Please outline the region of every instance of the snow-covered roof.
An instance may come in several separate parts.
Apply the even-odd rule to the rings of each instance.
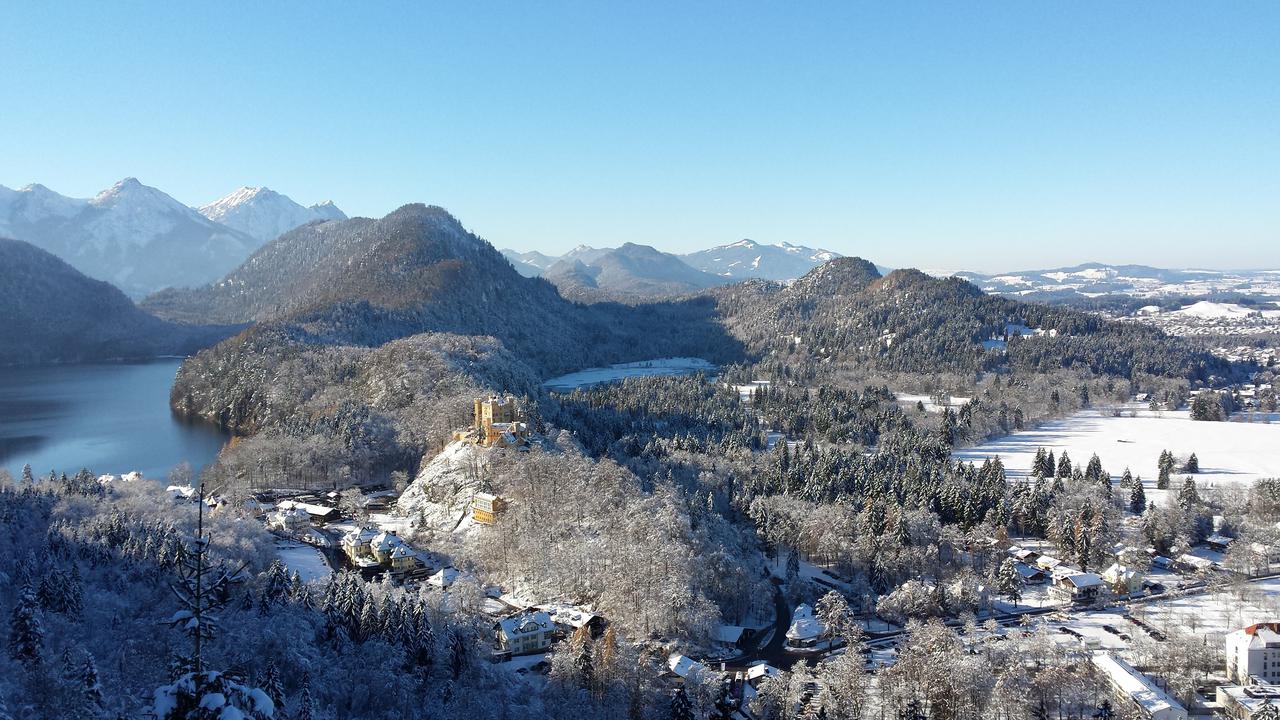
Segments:
[[[447,588],[459,580],[464,579],[468,579],[475,580],[474,576],[470,574],[452,567],[447,567],[442,569],[430,577],[427,582],[432,585],[443,589]]]
[[[395,532],[384,530],[373,538],[371,542],[371,546],[383,552],[388,552],[399,546],[403,546],[404,542]]]
[[[1205,539],[1205,544],[1226,546],[1233,542],[1235,539],[1215,532],[1215,534],[1211,535]]]
[[[1264,706],[1270,704],[1275,705],[1280,704],[1280,686],[1255,684],[1247,686],[1227,685],[1218,686],[1218,692],[1228,696],[1249,713],[1254,713]]]
[[[1212,560],[1185,553],[1178,557],[1178,562],[1200,569],[1208,569],[1212,568],[1214,564]]]
[[[498,629],[508,640],[518,637],[538,633],[548,633],[554,631],[554,624],[547,613],[540,611],[536,611],[515,615],[502,619],[497,623]]]
[[[806,604],[802,604],[797,607],[793,616],[793,621],[786,633],[786,638],[790,640],[803,640],[816,638],[822,635],[826,630],[825,625],[816,618],[812,607]]]
[[[406,557],[416,557],[416,552],[409,548],[408,546],[401,544],[393,549],[390,556],[394,559],[398,559]]]
[[[356,545],[368,543],[378,534],[376,530],[366,527],[362,527],[357,529],[353,529],[343,536],[342,543],[350,545]]]
[[[174,499],[192,499],[196,494],[196,489],[190,485],[171,485],[166,488],[166,492]]]
[[[1102,573],[1102,577],[1109,582],[1116,582],[1122,580],[1128,581],[1138,576],[1138,572],[1132,568],[1116,563],[1115,562]]]
[[[776,677],[782,673],[779,669],[765,662],[749,667],[746,672],[746,677],[749,682],[759,679],[769,677]]]
[[[576,628],[581,628],[599,616],[589,611],[569,606],[545,604],[536,606],[536,609],[544,611],[549,615],[556,624]]]
[[[337,512],[335,508],[307,503],[291,500],[281,500],[276,505],[277,509],[283,510],[292,509],[299,509],[304,511],[313,516],[326,518]]]
[[[1139,672],[1123,660],[1104,652],[1093,653],[1092,661],[1102,674],[1106,676],[1117,690],[1126,694],[1150,716],[1160,712],[1167,717],[1172,713],[1184,718],[1186,714],[1185,708],[1159,688],[1145,675]]]
[[[1044,575],[1043,571],[1038,568],[1027,565],[1023,563],[1015,563],[1015,569],[1021,577],[1026,578],[1043,577]]]
[[[695,670],[701,670],[706,668],[703,664],[685,655],[674,653],[668,657],[667,664],[671,672],[681,678],[686,678]]]
[[[1257,623],[1228,634],[1228,638],[1233,638],[1237,643],[1247,638],[1249,644],[1258,647],[1280,647],[1280,623],[1276,622]]]
[[[1102,580],[1097,574],[1091,573],[1073,573],[1075,574],[1065,575],[1059,579],[1063,582],[1068,583],[1078,589],[1101,586],[1103,584]]]

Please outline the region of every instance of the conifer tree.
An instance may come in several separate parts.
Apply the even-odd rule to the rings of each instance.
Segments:
[[[30,669],[43,663],[44,640],[45,635],[35,590],[28,583],[21,591],[18,601],[11,614],[9,641],[10,656]]]
[[[298,704],[294,716],[294,720],[313,720],[314,713],[310,687],[311,681],[309,672],[304,672],[300,690]]]
[[[999,592],[1008,598],[1015,608],[1021,597],[1022,579],[1016,568],[1016,562],[1011,558],[1007,558],[1000,566],[997,577],[997,584]]]
[[[694,720],[694,716],[691,702],[686,693],[682,685],[677,687],[671,701],[670,708],[670,720]]]
[[[282,707],[284,702],[284,694],[283,687],[278,668],[275,662],[271,661],[268,665],[261,681],[259,684],[262,689],[274,703],[276,707]]]
[[[86,706],[91,716],[101,713],[103,706],[103,694],[96,664],[92,655],[87,655],[79,671],[79,678]]]
[[[1145,490],[1140,476],[1134,480],[1130,494],[1129,501],[1129,509],[1136,514],[1142,514],[1146,508]]]

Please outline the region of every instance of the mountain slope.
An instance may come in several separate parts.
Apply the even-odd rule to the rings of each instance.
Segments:
[[[230,194],[198,209],[201,215],[253,237],[261,243],[267,242],[292,229],[311,222],[348,219],[346,215],[330,201],[310,207],[304,207],[288,197],[264,187],[243,187]]]
[[[833,252],[783,243],[772,245],[765,245],[747,239],[741,241],[681,256],[683,260],[691,266],[705,272],[733,279],[757,278],[782,281],[798,278],[819,265],[840,256]]]
[[[88,278],[55,256],[26,242],[0,238],[0,318],[0,365],[95,361],[120,358],[136,359],[168,354],[185,354],[216,341],[228,333],[219,329],[177,326],[142,312],[122,292],[105,282]]]
[[[302,226],[267,244],[220,282],[200,289],[163,292],[144,300],[143,307],[165,318],[192,322],[252,322],[291,327],[305,334],[307,342],[371,346],[426,331],[496,337],[540,373],[578,369],[595,364],[645,358],[635,353],[684,355],[710,352],[721,358],[726,351],[712,349],[728,342],[705,319],[713,307],[709,301],[659,306],[639,318],[632,309],[618,306],[587,307],[564,300],[549,281],[520,276],[495,248],[469,232],[443,208],[409,204],[378,220],[358,219]]]
[[[905,372],[971,372],[1005,367],[1020,372],[1041,372],[1073,367],[1127,378],[1139,373],[1204,380],[1232,374],[1229,364],[1193,346],[1148,327],[1106,321],[1094,315],[1063,308],[1022,302],[988,294],[959,277],[935,278],[916,270],[895,270],[882,277],[873,264],[859,258],[838,258],[818,267],[789,285],[756,280],[709,291],[716,298],[726,326],[753,356],[772,356],[798,377],[846,365]],[[1039,330],[1030,337],[1008,340],[1011,327]]]
[[[519,273],[527,277],[538,277],[549,267],[556,262],[558,258],[546,255],[537,251],[521,252],[511,249],[504,249],[500,251]]]
[[[139,296],[165,287],[200,285],[209,282],[236,266],[258,243],[252,237],[212,221],[156,189],[143,185],[134,178],[127,178],[89,200],[66,198],[37,184],[15,191],[0,187],[0,235],[17,238],[55,254],[88,276],[111,282],[132,295]]]
[[[722,284],[727,280],[690,267],[677,256],[659,251],[649,246],[627,243],[619,248],[598,253],[572,253],[546,269],[543,276],[555,283],[562,291],[570,293],[587,289],[598,290],[612,296],[657,297],[683,294]]]

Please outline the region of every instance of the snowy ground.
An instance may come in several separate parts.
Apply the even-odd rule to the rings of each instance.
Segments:
[[[941,412],[944,406],[936,404],[931,396],[922,394],[900,393],[895,393],[896,401],[907,410],[915,410],[918,403],[922,403],[927,412]],[[966,397],[948,396],[946,407],[958,409],[972,398]]]
[[[304,583],[308,583],[323,580],[329,576],[332,571],[322,553],[315,548],[304,544],[283,540],[277,540],[276,545],[277,552],[281,561],[287,568],[290,574],[297,572]]]
[[[608,367],[590,368],[544,381],[543,386],[551,390],[566,392],[598,384],[611,382],[630,377],[680,375],[714,371],[717,367],[702,358],[663,358],[637,362],[616,364]]]
[[[1160,452],[1168,448],[1181,460],[1194,451],[1197,455],[1201,470],[1195,477],[1198,485],[1206,487],[1222,484],[1248,484],[1259,478],[1280,476],[1280,425],[1256,423],[1191,421],[1186,411],[1152,411],[1127,408],[1124,417],[1113,417],[1110,411],[1091,410],[959,450],[954,455],[955,459],[980,463],[987,457],[999,455],[1010,479],[1027,479],[1037,449],[1043,447],[1059,457],[1065,449],[1074,464],[1084,464],[1096,452],[1105,468],[1117,481],[1126,467],[1144,479],[1150,499],[1160,500],[1152,494],[1158,471],[1157,464]]]

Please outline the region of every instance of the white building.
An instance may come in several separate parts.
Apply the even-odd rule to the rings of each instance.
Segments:
[[[553,640],[555,625],[545,611],[523,613],[506,618],[495,624],[495,636],[502,650],[516,654],[535,652],[549,648]]]
[[[825,624],[816,618],[813,608],[807,604],[801,604],[795,610],[792,623],[786,633],[785,646],[788,651],[801,653],[818,652],[827,649],[828,643],[823,642],[826,631]]]
[[[1215,700],[1227,716],[1239,720],[1270,720],[1280,715],[1280,687],[1268,685],[1252,685],[1248,686],[1230,685],[1217,686]]]
[[[1142,716],[1151,720],[1187,720],[1188,714],[1184,707],[1158,687],[1145,675],[1139,672],[1123,660],[1104,652],[1093,653],[1092,661],[1101,674],[1106,678],[1119,698],[1138,710]]]
[[[1050,589],[1050,595],[1079,604],[1090,604],[1097,601],[1104,585],[1101,577],[1092,573],[1073,573],[1067,574],[1055,575],[1053,583]]]
[[[1139,593],[1143,590],[1144,579],[1141,573],[1132,568],[1116,562],[1106,569],[1101,575],[1102,580],[1115,595],[1125,595]]]
[[[1255,624],[1228,634],[1225,640],[1225,650],[1228,676],[1232,681],[1241,685],[1249,685],[1258,683],[1271,684],[1280,683],[1280,622]]]

